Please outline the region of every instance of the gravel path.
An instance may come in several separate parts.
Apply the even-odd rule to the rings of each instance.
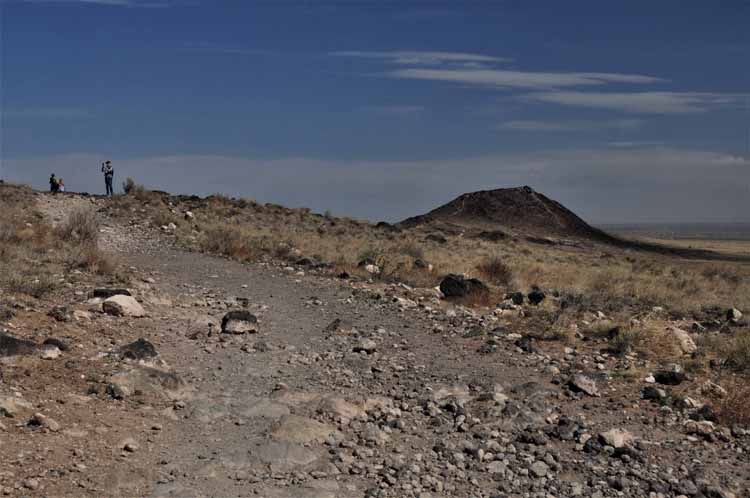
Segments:
[[[236,496],[336,498],[389,497],[455,497],[680,496],[717,497],[746,496],[750,477],[748,435],[728,435],[691,427],[682,415],[640,398],[641,384],[615,380],[607,372],[616,371],[624,360],[565,348],[560,343],[519,343],[518,314],[480,315],[464,309],[448,310],[434,299],[419,300],[406,289],[358,285],[272,265],[250,265],[170,248],[169,236],[103,219],[102,245],[150,283],[146,308],[150,315],[144,335],[158,345],[160,356],[189,385],[191,393],[158,414],[163,421],[155,451],[142,454],[129,473],[111,482],[106,494],[160,496]],[[228,310],[248,310],[259,318],[259,333],[238,335],[219,333],[221,319]],[[74,207],[98,205],[99,199],[40,196],[40,206],[53,219],[61,220]],[[598,386],[598,396],[572,392],[564,385],[571,374],[583,372]]]

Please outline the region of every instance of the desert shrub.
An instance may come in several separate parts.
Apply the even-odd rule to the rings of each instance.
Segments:
[[[730,427],[735,425],[739,425],[745,427],[750,427],[750,385],[744,380],[737,379],[724,386],[727,392],[726,396],[714,402],[713,405],[719,422]]]
[[[611,353],[618,355],[624,355],[633,351],[640,342],[642,337],[642,332],[637,330],[624,330],[619,333],[613,334],[609,339],[608,344],[608,348]]]
[[[499,257],[495,256],[493,257],[487,258],[477,265],[477,269],[483,277],[495,285],[507,287],[513,282],[513,273],[509,266]]]
[[[57,289],[58,283],[51,275],[41,275],[36,277],[18,273],[11,273],[3,276],[1,281],[2,287],[11,293],[25,294],[37,298],[41,298],[51,293]]]
[[[274,244],[272,239],[267,237],[253,236],[245,233],[240,226],[224,225],[206,228],[200,241],[201,249],[207,252],[215,253],[227,256],[231,258],[243,261],[251,261],[259,259],[264,255],[273,253],[274,249]]]
[[[726,342],[721,353],[725,360],[726,365],[736,371],[745,372],[750,372],[750,331],[737,334],[734,338]]]
[[[367,260],[372,261],[376,264],[380,264],[384,261],[385,257],[384,251],[380,248],[373,247],[369,247],[359,252],[358,261],[362,261]]]
[[[583,332],[585,336],[595,338],[609,338],[612,336],[617,335],[613,332],[618,326],[616,323],[607,319],[602,319],[594,322],[584,328]]]
[[[424,249],[420,245],[413,241],[410,241],[398,246],[397,251],[400,254],[404,255],[409,256],[415,259],[423,259],[425,256]]]
[[[142,185],[136,183],[132,178],[128,177],[122,184],[123,191],[126,195],[131,194],[135,194],[145,192],[146,188]]]
[[[90,271],[102,275],[111,275],[116,272],[117,264],[113,257],[103,252],[94,243],[75,247],[70,253],[68,259],[68,264],[73,267],[78,269]]]
[[[58,229],[59,236],[62,240],[78,244],[96,244],[99,233],[99,224],[95,214],[92,210],[80,208],[72,211],[68,218]]]

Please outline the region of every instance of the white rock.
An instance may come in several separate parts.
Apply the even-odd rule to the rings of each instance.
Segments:
[[[673,338],[683,354],[691,354],[697,351],[697,347],[695,343],[688,333],[685,331],[676,327],[667,327],[667,331]]]
[[[142,306],[132,296],[116,295],[105,300],[102,304],[102,308],[105,313],[116,316],[141,317],[145,316],[145,312]]]

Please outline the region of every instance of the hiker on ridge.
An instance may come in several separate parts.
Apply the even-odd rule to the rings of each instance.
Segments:
[[[55,193],[59,192],[59,184],[57,179],[54,173],[52,173],[49,180],[50,190],[50,192]]]
[[[101,172],[104,173],[106,190],[106,196],[113,196],[113,183],[114,169],[109,159],[102,164]]]

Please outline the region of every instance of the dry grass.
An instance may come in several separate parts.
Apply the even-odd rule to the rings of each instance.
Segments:
[[[713,406],[718,418],[719,422],[726,426],[731,427],[735,425],[746,427],[750,427],[750,386],[745,379],[738,378],[724,383],[724,387],[728,393],[725,397],[718,399],[713,402]]]
[[[498,286],[507,287],[511,286],[513,279],[513,273],[509,266],[504,261],[502,257],[494,256],[484,260],[476,266],[480,275],[484,277],[489,282]]]
[[[361,259],[369,257],[384,269],[379,278],[386,280],[400,280],[416,286],[434,286],[443,273],[461,273],[481,278],[498,287],[512,287],[526,292],[534,283],[546,290],[557,289],[563,296],[570,296],[579,310],[601,310],[607,313],[624,310],[639,311],[658,306],[686,314],[711,305],[734,306],[742,310],[750,310],[750,268],[749,264],[691,261],[645,253],[622,252],[611,248],[594,248],[588,249],[547,246],[511,239],[495,242],[446,234],[447,243],[441,244],[425,239],[435,228],[419,228],[398,232],[360,221],[317,214],[305,209],[293,209],[241,199],[235,200],[217,195],[205,199],[191,198],[171,198],[152,192],[141,192],[134,195],[117,197],[114,209],[127,216],[164,222],[190,209],[196,217],[192,223],[178,222],[177,238],[184,246],[225,255],[246,261],[279,258],[293,262],[301,255],[332,263],[338,268],[354,268]],[[413,269],[417,258],[435,266],[433,273]]]
[[[98,249],[96,244],[99,232],[99,227],[94,211],[75,210],[62,225],[55,229],[44,220],[42,215],[29,207],[34,204],[33,193],[27,188],[4,184],[0,186],[0,265],[6,271],[0,272],[0,290],[12,294],[19,294],[42,298],[58,290],[66,272],[75,269],[111,276],[116,272],[116,263]]]

